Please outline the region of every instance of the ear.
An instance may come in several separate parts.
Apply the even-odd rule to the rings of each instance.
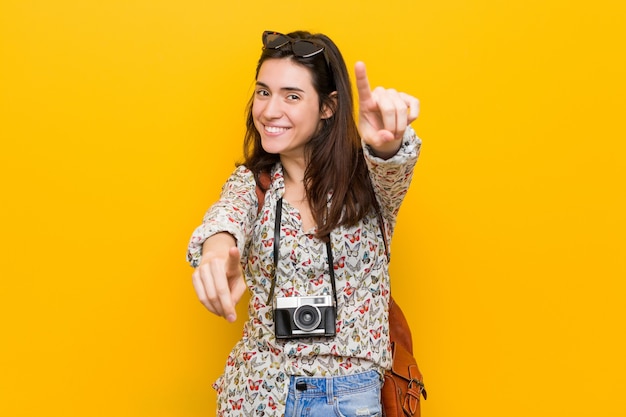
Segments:
[[[323,119],[327,119],[333,116],[335,112],[335,110],[337,106],[337,99],[338,95],[336,91],[333,91],[329,96],[329,101],[323,105],[322,110],[322,114],[321,118]]]

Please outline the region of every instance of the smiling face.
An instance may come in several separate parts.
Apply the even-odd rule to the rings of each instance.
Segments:
[[[303,158],[306,145],[317,130],[321,120],[330,116],[329,111],[325,110],[324,114],[320,113],[319,96],[313,85],[311,75],[308,69],[290,59],[267,59],[261,66],[258,73],[252,107],[252,114],[255,126],[260,134],[262,146],[267,153],[280,154],[282,158]]]

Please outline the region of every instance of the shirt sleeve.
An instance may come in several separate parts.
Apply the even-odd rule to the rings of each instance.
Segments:
[[[243,166],[239,166],[231,175],[223,186],[219,200],[210,207],[204,216],[202,224],[194,230],[189,243],[187,253],[187,260],[193,268],[197,267],[201,260],[203,243],[211,236],[221,232],[228,232],[235,238],[238,248],[242,253],[251,233],[254,221],[257,215],[258,201],[255,190],[256,183],[252,172]]]
[[[421,147],[421,139],[417,137],[413,129],[410,125],[404,133],[401,147],[394,156],[386,160],[375,156],[369,147],[363,141],[364,154],[374,189],[384,218],[388,225],[387,235],[390,239],[393,230],[398,212],[411,183],[414,169]]]

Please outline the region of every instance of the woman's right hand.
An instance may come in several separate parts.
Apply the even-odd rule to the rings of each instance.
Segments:
[[[192,275],[193,286],[200,301],[208,310],[215,314],[223,317],[230,322],[234,322],[236,318],[235,306],[240,300],[246,289],[240,262],[241,257],[234,238],[228,233],[220,233],[212,236],[204,242],[201,264],[195,269]]]
[[[373,150],[375,155],[383,159],[387,159],[393,156],[400,149],[406,128],[419,116],[419,99],[394,89],[386,89],[381,87],[371,90],[364,62],[356,62],[355,67],[356,83],[359,101],[359,111],[358,126],[361,137],[366,144]]]

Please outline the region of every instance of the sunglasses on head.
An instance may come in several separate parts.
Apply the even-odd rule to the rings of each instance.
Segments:
[[[302,39],[297,39],[277,32],[269,31],[265,31],[262,37],[264,49],[278,49],[290,43],[294,56],[304,58],[308,58],[316,55],[324,51],[324,46],[310,40]]]

